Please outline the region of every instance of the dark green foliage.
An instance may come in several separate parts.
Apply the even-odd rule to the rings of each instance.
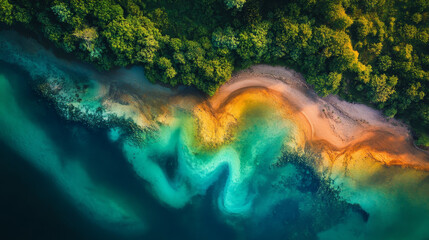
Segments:
[[[389,117],[398,116],[409,122],[419,136],[427,136],[429,127],[429,10],[429,2],[425,0],[412,1],[408,0],[297,0],[285,1],[263,0],[126,0],[44,0],[40,1],[20,0],[0,0],[0,26],[21,25],[42,35],[61,49],[103,69],[136,64],[144,66],[149,79],[172,85],[192,85],[211,95],[229,78],[234,70],[244,68],[256,63],[280,64],[296,68],[304,74],[308,81],[321,95],[338,94],[347,100],[367,103],[379,108]]]
[[[2,22],[8,24],[12,24],[13,20],[12,12],[13,8],[13,4],[12,6],[8,1],[9,0],[0,0],[0,22]]]
[[[325,73],[315,76],[311,76],[307,79],[309,83],[313,85],[316,90],[321,93],[322,96],[326,96],[330,94],[334,94],[338,92],[337,91],[340,85],[342,77],[342,75],[338,73],[334,72],[330,72],[329,74],[323,74]]]
[[[419,146],[427,148],[429,147],[429,135],[425,134],[426,133],[421,133],[421,135],[416,143]]]
[[[144,17],[131,16],[125,19],[121,16],[108,23],[105,29],[102,33],[106,40],[110,48],[117,57],[114,63],[119,66],[126,66],[130,64],[141,63],[153,63],[154,59],[159,48],[159,42],[155,39],[159,39],[161,35],[158,29],[155,28],[153,24],[148,18]]]
[[[247,0],[225,0],[225,3],[228,9],[234,8],[241,9],[246,1]]]
[[[71,13],[67,6],[63,3],[61,3],[59,4],[51,7],[51,8],[53,12],[57,17],[60,22],[67,22],[71,20]]]

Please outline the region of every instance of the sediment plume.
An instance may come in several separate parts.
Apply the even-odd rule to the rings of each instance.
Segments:
[[[143,67],[100,72],[86,65],[59,58],[30,39],[24,39],[16,33],[2,32],[0,36],[0,59],[25,71],[29,76],[18,78],[21,83],[28,83],[46,98],[63,118],[94,128],[105,130],[107,138],[122,154],[111,162],[124,161],[139,191],[146,191],[158,202],[173,209],[184,208],[212,189],[215,207],[222,220],[242,230],[244,235],[267,222],[279,221],[278,231],[282,233],[284,216],[272,216],[273,212],[296,205],[297,219],[289,221],[291,237],[295,233],[293,229],[304,226],[318,226],[309,230],[314,237],[319,234],[321,239],[329,239],[344,227],[352,232],[365,226],[368,239],[376,239],[380,231],[386,232],[390,229],[407,229],[411,227],[427,226],[429,210],[429,153],[414,147],[409,129],[399,121],[385,118],[380,112],[364,105],[345,102],[335,96],[319,97],[299,73],[286,68],[258,65],[237,73],[210,98],[191,88],[181,87],[173,89],[149,83],[145,78]],[[121,189],[105,191],[102,183],[89,178],[73,180],[77,176],[87,176],[89,156],[66,155],[52,135],[31,118],[31,113],[25,104],[18,104],[20,97],[11,77],[2,77],[3,95],[0,138],[30,162],[46,171],[84,212],[90,212],[95,220],[106,226],[126,224],[131,228],[143,231],[149,228],[147,216],[150,208],[136,207],[141,199],[134,201],[135,190],[126,193]],[[350,213],[358,213],[359,224],[343,222]],[[405,225],[400,221],[385,222],[395,214],[396,219],[412,219]],[[47,151],[46,156],[39,156],[42,145]],[[342,227],[332,228],[340,222]],[[76,165],[75,158],[82,162]],[[108,174],[115,178],[113,171]],[[139,208],[139,214],[133,214]]]

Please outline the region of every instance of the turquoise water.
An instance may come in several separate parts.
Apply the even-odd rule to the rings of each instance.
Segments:
[[[15,94],[16,89],[11,86],[11,81],[16,81],[12,84],[20,85],[25,83],[20,82],[19,76],[13,76],[1,74],[0,77],[1,100],[0,115],[1,115],[0,122],[2,129],[0,135],[3,141],[11,148],[20,154],[23,158],[27,159],[37,168],[41,171],[51,176],[52,180],[61,188],[65,189],[74,203],[96,221],[103,222],[111,228],[114,228],[118,224],[125,226],[131,231],[138,230],[144,228],[144,223],[133,214],[134,213],[121,202],[125,201],[119,197],[115,193],[108,190],[101,184],[94,182],[88,174],[79,158],[85,156],[74,156],[74,154],[67,154],[59,145],[57,141],[59,136],[51,136],[44,128],[50,127],[44,123],[40,124],[33,120],[31,111],[38,111],[34,109],[26,109],[37,104],[29,103],[30,106],[21,106],[26,104],[20,103]],[[77,127],[72,130],[72,134],[83,135],[75,144],[85,144],[87,140],[84,135],[89,134]]]
[[[119,136],[112,137],[112,129],[89,129],[79,124],[63,120],[34,94],[28,90],[30,86],[24,81],[30,77],[18,68],[2,63],[0,70],[1,97],[0,118],[1,129],[0,134],[5,149],[19,155],[2,161],[28,161],[41,179],[26,179],[31,182],[38,182],[49,188],[35,194],[57,195],[62,197],[43,197],[45,201],[56,206],[52,211],[59,215],[73,216],[77,220],[86,219],[84,229],[91,225],[94,238],[110,236],[133,238],[148,236],[153,239],[179,234],[181,239],[191,239],[200,237],[217,239],[224,234],[227,239],[258,236],[259,232],[249,234],[239,228],[251,229],[254,225],[262,223],[256,219],[275,218],[269,211],[274,207],[296,202],[291,206],[297,207],[296,201],[301,199],[312,200],[298,192],[293,196],[284,196],[285,187],[279,187],[277,192],[269,191],[270,198],[260,197],[261,191],[266,191],[268,186],[281,181],[285,177],[292,177],[298,173],[294,166],[289,166],[280,171],[271,172],[268,167],[280,152],[281,141],[288,133],[285,126],[280,131],[274,120],[267,123],[255,116],[249,116],[249,129],[240,129],[244,132],[237,141],[215,153],[208,153],[203,156],[195,156],[186,144],[186,135],[182,129],[186,122],[186,118],[167,128],[161,129],[160,138],[144,148],[124,141],[122,152],[118,142]],[[169,174],[162,168],[169,163],[162,161],[178,161]],[[254,145],[245,144],[253,138],[272,140]],[[189,217],[196,224],[203,225],[197,230],[187,224]],[[69,227],[82,228],[79,223],[63,223]],[[15,168],[20,168],[23,163],[13,162]],[[173,230],[169,233],[163,232],[164,228]],[[28,171],[23,170],[24,177],[28,177]],[[58,221],[47,217],[44,221]],[[262,125],[256,128],[251,124]],[[64,201],[59,203],[49,201]],[[113,232],[109,236],[106,232]],[[264,174],[270,172],[271,176]],[[146,180],[149,185],[141,180]],[[76,234],[82,234],[79,230]]]
[[[1,143],[0,148],[2,155],[2,170],[7,172],[1,176],[15,175],[9,176],[6,190],[21,186],[13,182],[14,178],[23,179],[21,185],[27,184],[22,197],[11,194],[10,198],[26,198],[13,203],[6,199],[1,202],[13,204],[2,211],[7,213],[1,219],[7,237],[21,236],[30,239],[39,239],[31,233],[40,234],[40,239],[118,239],[137,239],[149,235],[154,239],[167,239],[169,233],[188,235],[182,229],[186,221],[181,215],[182,211],[173,211],[158,203],[146,190],[144,185],[127,163],[118,145],[109,139],[109,129],[89,129],[83,125],[64,120],[45,102],[40,101],[40,96],[35,95],[24,81],[29,77],[25,72],[8,64],[0,63],[1,98]],[[207,219],[212,226],[223,225],[207,212],[201,216]],[[15,209],[21,209],[26,201],[34,202],[29,211],[18,214]],[[207,229],[201,236],[212,235],[215,230]],[[223,234],[231,236],[226,225]],[[33,216],[36,211],[41,211],[38,216]],[[196,209],[187,209],[190,214]],[[175,224],[164,224],[173,220]],[[13,226],[6,231],[5,226]],[[44,226],[52,226],[51,230]],[[38,222],[32,223],[33,219]]]
[[[0,139],[1,167],[4,193],[11,196],[1,199],[2,212],[0,226],[8,239],[267,239],[428,239],[429,209],[428,195],[429,177],[423,172],[392,167],[381,168],[368,178],[354,178],[347,172],[332,172],[320,164],[321,156],[311,149],[294,149],[296,127],[293,122],[286,119],[272,106],[249,104],[234,126],[230,139],[219,146],[209,148],[201,146],[195,117],[188,108],[171,104],[163,105],[166,101],[194,94],[192,89],[170,89],[150,84],[145,80],[142,68],[122,69],[102,74],[86,65],[58,58],[35,42],[15,34],[2,32],[0,36]],[[156,118],[165,111],[168,119]]]

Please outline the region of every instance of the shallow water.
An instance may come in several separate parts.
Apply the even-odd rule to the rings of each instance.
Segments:
[[[362,155],[352,157],[346,170],[335,165],[325,166],[321,150],[301,142],[299,125],[291,115],[259,92],[249,92],[225,104],[223,113],[212,113],[204,109],[204,97],[187,88],[170,89],[151,84],[144,77],[144,71],[138,67],[101,73],[83,64],[58,58],[32,40],[25,39],[16,33],[2,32],[0,38],[0,141],[2,189],[1,206],[1,227],[7,238],[35,239],[238,239],[429,239],[429,178],[427,172],[399,167],[388,167]]]

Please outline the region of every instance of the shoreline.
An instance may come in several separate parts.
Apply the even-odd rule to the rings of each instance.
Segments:
[[[33,40],[18,38],[19,34],[11,34],[4,40],[15,43],[24,55],[16,57],[15,62],[26,57],[31,61],[27,67],[33,67],[33,62],[41,61],[45,64],[33,74],[39,75],[46,73],[62,76],[70,71],[73,76],[78,72],[87,78],[87,83],[96,82],[95,89],[87,94],[85,102],[96,102],[105,108],[106,112],[132,118],[136,124],[144,129],[170,123],[174,120],[173,112],[175,108],[198,112],[206,121],[207,139],[221,143],[228,133],[229,124],[235,122],[234,115],[239,116],[248,99],[256,98],[268,104],[285,109],[282,114],[290,114],[284,118],[293,119],[301,128],[300,139],[304,139],[306,143],[314,145],[334,158],[369,146],[367,153],[379,152],[382,159],[375,159],[388,165],[400,165],[429,170],[429,152],[415,147],[409,128],[396,119],[387,119],[378,111],[362,104],[349,103],[340,99],[336,96],[319,97],[298,72],[278,66],[258,65],[236,73],[221,87],[213,97],[207,97],[185,88],[172,89],[153,84],[144,78],[144,70],[140,68],[114,70],[103,73],[98,72],[88,66],[59,58],[50,51],[41,49],[39,44]],[[70,99],[66,104],[82,105],[76,94],[85,95],[85,91],[77,88],[71,83],[67,83],[72,88],[62,94]],[[229,100],[243,93],[250,93],[234,108]],[[58,69],[49,67],[51,64],[58,65]]]
[[[310,135],[306,137],[310,144],[319,145],[323,152],[336,152],[337,157],[363,148],[368,148],[383,155],[382,159],[375,159],[387,165],[399,165],[429,171],[429,152],[415,147],[409,127],[398,120],[385,118],[381,112],[363,104],[347,102],[336,96],[319,97],[305,81],[302,75],[293,70],[278,66],[256,65],[248,69],[235,73],[229,81],[222,85],[216,94],[206,101],[216,111],[237,94],[251,88],[260,88],[283,96],[284,103],[296,109],[308,122]]]

